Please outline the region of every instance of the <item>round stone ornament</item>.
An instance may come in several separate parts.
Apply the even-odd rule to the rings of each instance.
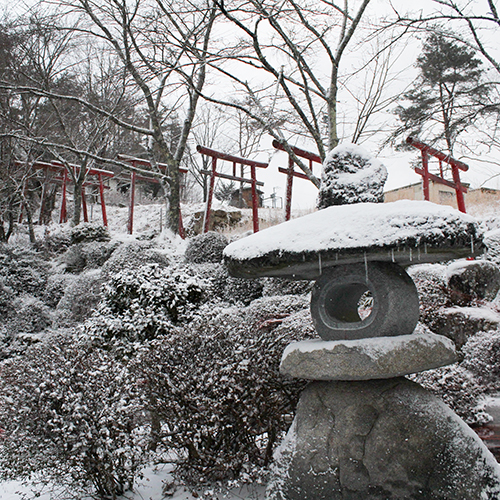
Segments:
[[[316,282],[312,292],[311,305],[311,314],[316,329],[323,340],[339,340],[412,334],[417,324],[419,316],[419,304],[418,293],[414,283],[401,266],[390,262],[367,262],[355,264],[345,264],[328,269]]]

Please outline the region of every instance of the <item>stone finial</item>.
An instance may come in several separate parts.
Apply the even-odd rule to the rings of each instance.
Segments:
[[[330,152],[324,161],[320,189],[318,195],[318,208],[322,209],[330,206],[368,202],[378,203],[383,201],[383,190],[387,175],[387,171],[384,165],[374,158],[361,147],[353,144],[341,144]]]

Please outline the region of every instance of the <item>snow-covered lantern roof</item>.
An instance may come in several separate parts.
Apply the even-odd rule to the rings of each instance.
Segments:
[[[255,278],[267,276],[316,280],[328,268],[341,264],[374,261],[394,262],[404,266],[420,263],[437,262],[479,255],[483,251],[482,232],[474,217],[447,206],[438,205],[425,201],[402,200],[391,203],[367,203],[333,206],[264,230],[234,242],[224,249],[224,259],[231,275],[244,278]]]

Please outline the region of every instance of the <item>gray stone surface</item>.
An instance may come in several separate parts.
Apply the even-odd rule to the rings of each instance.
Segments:
[[[437,398],[418,385],[403,378],[358,382],[312,382],[302,394],[294,422],[284,442],[276,454],[275,468],[267,492],[267,500],[495,500],[500,498],[500,470],[499,465],[477,436],[462,420]]]
[[[419,316],[419,302],[418,293],[414,283],[402,267],[392,262],[367,262],[363,263],[340,265],[326,271],[316,282],[311,294],[311,315],[317,331],[324,340],[354,339],[412,334],[417,324]],[[369,295],[372,305],[365,310],[366,316],[360,317],[360,300]]]
[[[454,363],[457,359],[453,342],[448,338],[430,333],[418,333],[393,337],[382,337],[352,341],[326,341],[312,340],[293,343],[284,351],[279,372],[285,376],[313,380],[365,380],[390,378],[418,372]]]
[[[436,333],[448,337],[454,342],[457,349],[461,349],[470,338],[479,332],[498,329],[500,325],[500,315],[494,311],[487,308],[473,307],[466,307],[446,308],[444,307],[436,310],[433,316],[427,322],[430,329]]]
[[[490,301],[494,299],[500,289],[500,268],[495,264],[485,260],[479,260],[475,261],[464,261],[453,263],[448,269],[448,286],[451,300],[454,304],[465,306],[476,300],[485,300]]]

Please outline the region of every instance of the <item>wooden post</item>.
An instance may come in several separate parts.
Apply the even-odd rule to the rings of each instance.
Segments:
[[[258,208],[258,199],[256,185],[256,170],[255,166],[251,166],[251,177],[252,181],[251,185],[252,199],[252,209],[253,225],[253,229],[254,233],[259,231]]]
[[[134,170],[131,174],[130,193],[129,213],[128,224],[128,233],[131,234],[133,233],[133,221],[134,211],[135,195],[135,191],[136,173]],[[135,167],[135,165],[133,162],[133,166]]]
[[[203,229],[203,233],[208,232],[209,228],[210,221],[211,207],[214,190],[216,171],[217,158],[214,156],[212,159],[212,169],[210,181],[209,190],[205,212],[204,217]]]
[[[66,198],[67,182],[68,178],[67,177],[67,172],[65,168],[63,173],[62,194],[61,206],[60,215],[60,223],[63,223],[67,221],[67,208],[66,204],[67,202]]]
[[[102,177],[102,176],[99,172],[98,176],[99,182],[99,189],[100,197],[101,209],[102,213],[103,225],[108,228],[108,223],[106,209],[104,193],[104,187]]]
[[[429,181],[428,159],[428,155],[426,151],[422,149],[422,162],[424,175],[423,176],[423,190],[424,200],[428,201],[430,200]]]
[[[290,155],[288,158],[288,166],[287,179],[286,190],[285,213],[285,220],[287,221],[291,219],[291,208],[292,192],[294,172],[294,161]]]

